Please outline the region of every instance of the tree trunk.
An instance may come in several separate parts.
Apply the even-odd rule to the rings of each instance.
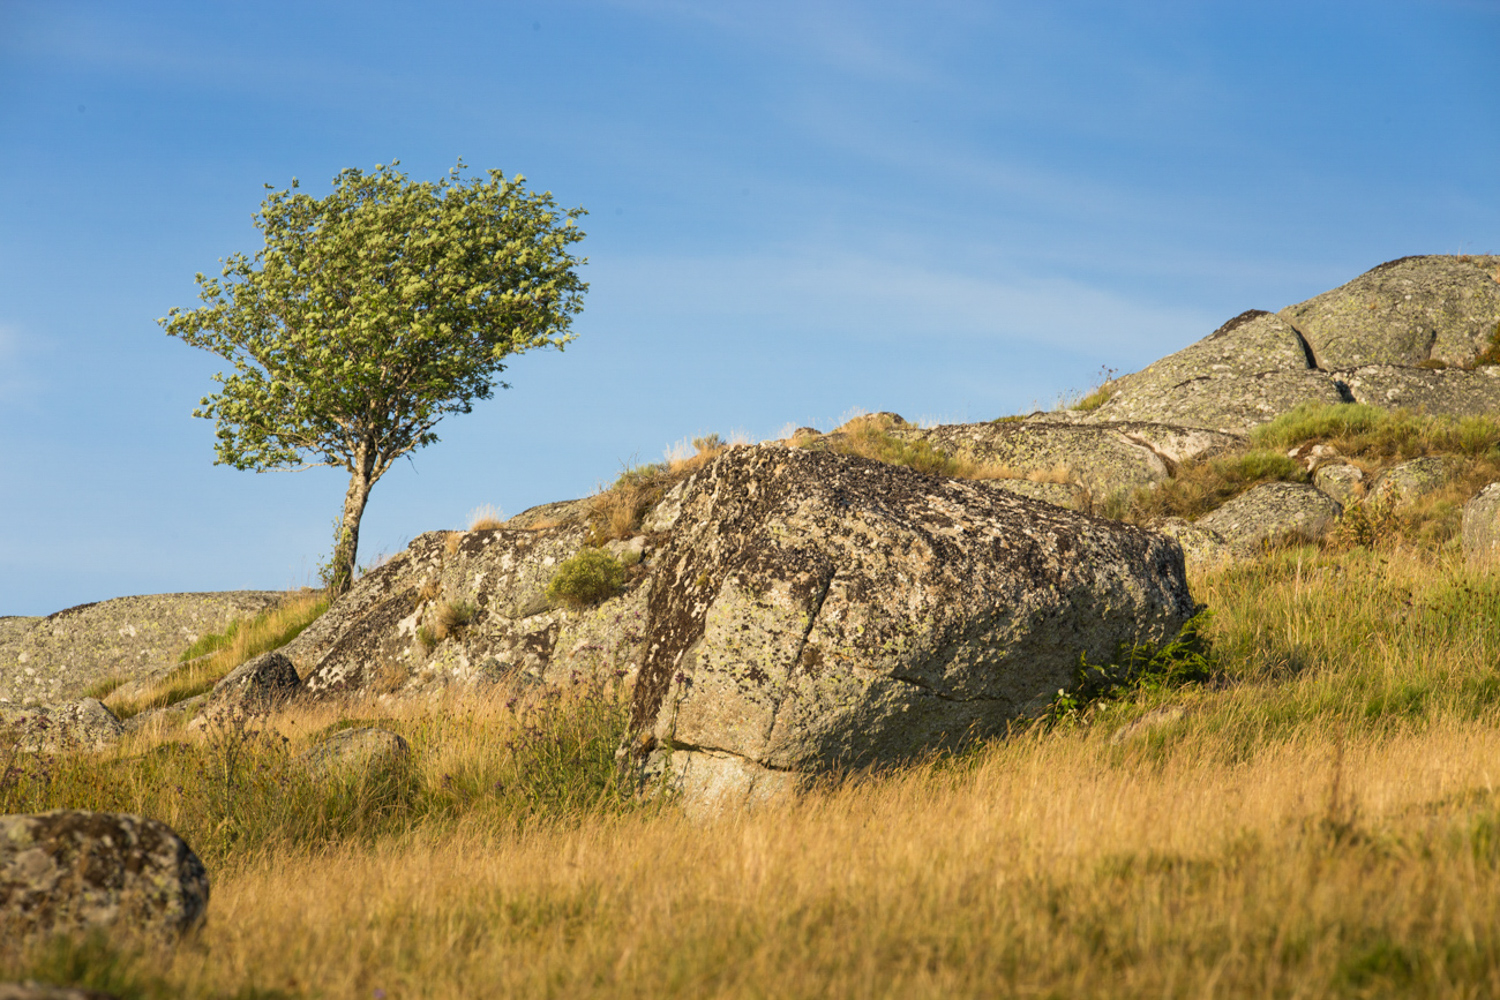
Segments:
[[[350,590],[355,575],[360,521],[373,483],[368,471],[362,468],[352,473],[350,483],[347,491],[331,564],[331,578],[329,584],[329,597],[335,599]],[[368,464],[361,461],[360,466]]]

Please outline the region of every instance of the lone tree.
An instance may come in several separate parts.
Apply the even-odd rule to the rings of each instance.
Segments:
[[[446,414],[470,412],[475,400],[490,398],[507,356],[530,348],[563,345],[574,337],[569,328],[587,287],[568,248],[585,236],[575,224],[583,209],[558,209],[550,193],[527,192],[523,177],[492,171],[464,183],[462,161],[437,183],[409,181],[396,162],[367,174],[351,168],[336,176],[332,193],[318,200],[292,189],[269,194],[254,218],[266,244],[252,259],[238,253],[223,261],[222,280],[196,276],[204,306],[187,311],[174,308],[160,321],[167,333],[231,361],[235,373],[215,375],[223,390],[202,400],[194,416],[217,420],[215,463],[256,470],[341,465],[351,476],[336,534],[330,584],[334,596],[345,593],[353,581],[360,523],[372,486],[399,457],[438,440],[432,429]]]

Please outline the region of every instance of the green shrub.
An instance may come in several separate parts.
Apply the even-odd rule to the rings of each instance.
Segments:
[[[597,604],[618,594],[624,585],[626,568],[610,553],[598,548],[584,548],[561,564],[546,590],[546,595],[552,602],[576,609]]]

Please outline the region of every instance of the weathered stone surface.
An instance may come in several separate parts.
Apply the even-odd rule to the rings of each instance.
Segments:
[[[1217,533],[1236,555],[1252,555],[1264,545],[1290,538],[1313,540],[1322,537],[1342,513],[1342,505],[1311,485],[1279,482],[1258,485],[1196,521],[1197,527]]]
[[[1426,456],[1402,462],[1390,467],[1375,478],[1368,488],[1367,495],[1374,501],[1388,503],[1399,509],[1410,505],[1422,497],[1441,489],[1449,477],[1449,471],[1443,459],[1435,456]]]
[[[1114,380],[1105,387],[1113,393],[1108,401],[1086,417],[1092,422],[1147,421],[1176,426],[1207,428],[1240,435],[1304,402],[1335,403],[1346,401],[1336,381],[1326,373],[1314,369],[1310,352],[1296,331],[1276,315],[1252,310],[1232,319],[1209,336],[1137,372]]]
[[[1122,643],[1161,642],[1173,636],[1194,610],[1178,545],[1160,535],[1021,498],[981,482],[942,479],[843,455],[767,445],[730,449],[688,480],[676,531],[659,556],[649,604],[649,649],[634,695],[634,722],[644,741],[636,750],[684,777],[700,774],[704,793],[731,799],[786,785],[785,774],[895,761],[972,735],[995,732],[1071,683],[1081,654],[1106,663]]]
[[[1214,432],[1129,422],[1096,425],[1061,422],[1009,421],[994,423],[948,425],[925,429],[908,426],[892,429],[892,435],[913,440],[924,440],[942,451],[1009,468],[1018,475],[1062,473],[1101,499],[1159,483],[1175,472],[1176,464],[1237,443],[1238,438]]]
[[[1039,482],[1023,479],[994,479],[985,481],[990,485],[1021,496],[1050,503],[1070,509],[1077,509],[1081,492],[1080,488],[1070,483]]]
[[[638,667],[645,616],[644,564],[620,597],[577,611],[553,607],[544,594],[559,565],[583,547],[590,531],[582,521],[529,530],[501,528],[469,532],[431,532],[417,537],[403,553],[364,577],[322,617],[282,650],[296,663],[311,697],[415,692],[451,684],[473,684],[521,676],[552,682],[604,672],[633,674]],[[469,607],[469,621],[438,636],[443,605]],[[650,563],[650,535],[630,547]]]
[[[21,705],[65,702],[82,696],[90,687],[111,677],[140,677],[170,670],[181,651],[202,635],[221,630],[231,622],[269,608],[286,596],[281,592],[243,591],[237,592],[168,594],[119,598],[60,611],[45,618],[0,619],[0,702]]]
[[[1347,506],[1362,495],[1365,476],[1362,470],[1352,464],[1340,462],[1333,462],[1317,466],[1313,473],[1313,485],[1342,505]]]
[[[203,865],[187,844],[162,822],[135,815],[65,810],[37,814],[0,816],[0,931],[20,935],[76,932],[96,927],[127,929],[136,933],[174,937],[195,927],[203,919],[209,899],[209,882]]]
[[[1309,344],[1318,366],[1325,369],[1349,369],[1367,365],[1415,366],[1431,359],[1453,365],[1469,365],[1490,343],[1500,324],[1500,286],[1495,277],[1500,268],[1500,257],[1472,256],[1415,256],[1387,262],[1333,290],[1282,310],[1280,314]]]
[[[311,771],[317,774],[327,774],[340,769],[379,769],[409,760],[411,752],[408,742],[398,734],[376,726],[342,730],[301,754],[298,760]]]
[[[1490,415],[1500,411],[1500,366],[1484,366],[1471,371],[1457,368],[1440,369],[1399,367],[1390,365],[1374,365],[1333,373],[1347,388],[1354,401],[1389,409],[1405,408],[1434,415],[1465,416]]]
[[[1461,537],[1462,546],[1466,556],[1472,562],[1486,564],[1500,558],[1500,483],[1493,483],[1486,486],[1465,505],[1462,518]]]
[[[32,706],[25,708],[0,708],[0,750],[10,746],[29,753],[49,753],[104,750],[116,743],[125,731],[123,723],[101,702],[91,697],[55,706]]]
[[[302,686],[301,680],[291,659],[281,651],[271,651],[252,658],[241,664],[216,683],[212,691],[210,701],[221,706],[236,708],[251,712],[267,711],[276,708],[300,693]]]
[[[1233,560],[1234,554],[1222,536],[1213,530],[1177,517],[1157,519],[1149,525],[1151,529],[1176,540],[1183,549],[1185,564],[1189,572],[1199,572],[1218,568]]]

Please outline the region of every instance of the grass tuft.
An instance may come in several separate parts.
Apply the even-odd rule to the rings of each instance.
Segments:
[[[615,556],[601,549],[586,547],[560,564],[545,592],[548,599],[554,603],[577,610],[598,604],[618,594],[624,586],[627,569]]]

